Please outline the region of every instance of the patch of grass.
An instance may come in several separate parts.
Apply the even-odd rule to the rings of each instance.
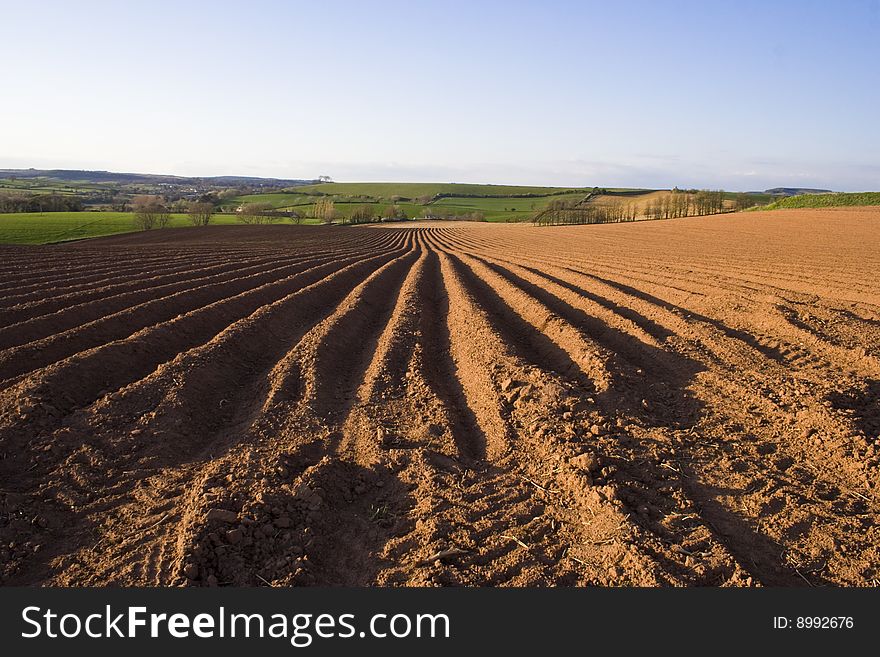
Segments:
[[[859,192],[853,193],[807,194],[785,198],[755,209],[762,210],[767,210],[791,208],[816,208],[850,206],[865,206],[880,205],[880,192]]]
[[[267,203],[276,209],[284,208],[289,209],[312,205],[315,201],[315,197],[301,194],[291,193],[265,193],[263,194],[253,194],[238,196],[223,202],[222,204],[224,208],[233,207],[250,203]]]
[[[529,219],[533,213],[545,207],[552,201],[578,201],[586,198],[587,192],[537,197],[496,197],[488,198],[448,197],[439,199],[430,205],[453,209],[462,214],[469,214],[475,212],[483,213],[487,221],[524,221]]]
[[[43,244],[131,232],[135,232],[133,213],[103,212],[54,212],[52,213],[20,213],[0,214],[0,244]],[[192,227],[187,217],[181,214],[173,214],[168,227]],[[211,224],[221,225],[239,223],[234,215],[215,214]]]
[[[16,178],[0,178],[0,192],[41,193],[52,193],[68,195],[73,195],[91,191],[106,189],[97,184],[84,182],[80,183],[73,181],[66,182],[44,178],[30,178],[26,179]]]

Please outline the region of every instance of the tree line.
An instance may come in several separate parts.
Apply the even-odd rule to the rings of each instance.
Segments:
[[[680,190],[674,189],[671,194],[662,196],[649,201],[645,208],[643,213],[646,218],[653,219],[664,219],[715,214],[725,212],[724,201],[725,193],[721,190]]]
[[[49,194],[32,194],[0,193],[0,212],[5,213],[38,212],[77,212],[82,210],[83,206],[82,199],[78,196],[53,193]]]
[[[357,206],[348,217],[340,213],[330,198],[323,197],[316,200],[315,204],[303,212],[295,210],[280,210],[265,202],[248,203],[237,207],[234,213],[236,220],[244,224],[261,225],[274,223],[283,219],[287,219],[296,224],[300,224],[305,216],[310,216],[325,224],[336,222],[356,224],[389,221],[405,220],[409,218],[404,208],[396,204],[392,204],[378,211],[373,204],[362,204]],[[135,226],[141,230],[160,229],[169,226],[172,212],[184,213],[193,226],[205,226],[210,224],[216,211],[216,205],[209,200],[191,201],[183,205],[179,203],[170,204],[160,196],[152,195],[141,195],[133,198],[131,202]]]
[[[540,225],[573,225],[628,222],[637,220],[638,208],[635,204],[584,204],[576,202],[558,200],[551,203],[533,217],[533,223]]]
[[[163,197],[155,195],[140,195],[134,197],[131,202],[135,226],[141,230],[160,229],[168,226],[171,219],[171,207]],[[214,203],[204,201],[191,201],[183,208],[178,205],[176,209],[185,209],[188,220],[195,226],[205,226],[209,224],[214,213]]]
[[[641,208],[635,203],[602,204],[567,201],[554,201],[533,216],[533,223],[540,225],[560,225],[614,223],[634,221],[640,217],[653,220],[716,214],[735,210],[741,210],[755,204],[754,199],[747,194],[738,194],[734,201],[734,208],[729,208],[725,203],[726,193],[722,190],[682,190],[675,188],[670,193],[651,199]]]

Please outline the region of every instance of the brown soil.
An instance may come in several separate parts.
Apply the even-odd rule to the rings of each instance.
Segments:
[[[759,213],[618,225],[549,228],[443,223],[372,228],[226,227],[156,231],[57,247],[0,247],[0,581],[8,585],[689,585],[738,586],[877,585],[880,574],[877,494],[880,472],[880,208]]]

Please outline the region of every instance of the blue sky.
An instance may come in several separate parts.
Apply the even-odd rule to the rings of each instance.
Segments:
[[[447,181],[569,185],[718,187],[745,191],[776,186],[817,186],[843,190],[880,189],[880,4],[877,0],[682,2],[457,2],[268,2],[26,2],[0,0],[0,167],[86,168],[193,175],[240,174],[299,178],[328,174],[339,180]]]

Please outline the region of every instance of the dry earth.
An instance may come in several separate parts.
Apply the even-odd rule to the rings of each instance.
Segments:
[[[0,576],[6,585],[721,585],[877,585],[880,565],[877,498],[880,475],[880,208],[759,213],[617,225],[548,228],[444,223],[372,228],[225,227],[157,231],[51,247],[1,247],[0,256]]]

